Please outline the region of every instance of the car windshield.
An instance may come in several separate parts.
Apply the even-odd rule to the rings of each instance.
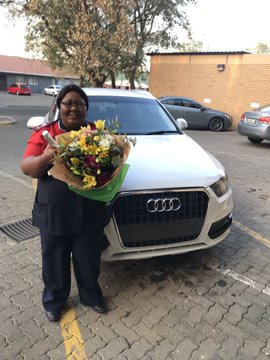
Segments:
[[[179,132],[171,119],[158,102],[153,99],[147,99],[123,97],[115,96],[116,97],[92,96],[89,99],[89,107],[87,117],[87,121],[92,122],[99,119],[109,121],[118,120],[122,126],[118,129],[119,133],[134,134],[176,133],[180,134]]]
[[[27,86],[25,85],[20,85],[21,88],[23,88],[27,89]]]

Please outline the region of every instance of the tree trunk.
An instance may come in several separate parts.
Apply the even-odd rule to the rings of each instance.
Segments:
[[[130,89],[135,89],[135,80],[136,68],[133,68],[130,73],[129,76]]]
[[[114,72],[111,70],[109,72],[111,80],[111,86],[112,88],[116,88],[116,81]]]

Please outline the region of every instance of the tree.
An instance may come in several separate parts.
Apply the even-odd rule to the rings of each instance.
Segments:
[[[20,2],[20,4],[16,1],[10,9],[14,14],[26,16],[27,22],[26,48],[39,54],[50,63],[53,68],[67,68],[78,74],[80,77],[82,85],[102,86],[103,85],[111,70],[116,68],[120,61],[120,56],[131,50],[131,43],[129,46],[129,40],[131,32],[131,28],[123,4],[123,0],[95,0],[91,1],[83,0],[25,0]]]
[[[198,52],[202,51],[203,46],[203,42],[202,41],[198,41],[192,40],[191,41],[187,43],[183,43],[178,46],[179,50],[185,52]]]
[[[166,48],[176,45],[176,36],[171,35],[172,30],[174,30],[179,27],[189,31],[189,23],[185,12],[180,10],[189,3],[193,3],[197,0],[130,0],[131,8],[128,12],[128,17],[133,28],[134,46],[132,53],[122,58],[122,68],[124,72],[129,79],[132,89],[134,86],[135,78],[141,73],[144,62],[145,52],[160,47]]]
[[[189,31],[189,23],[185,13],[179,9],[184,6],[197,0],[13,0],[1,0],[0,4],[5,4],[13,14],[26,16],[27,24],[26,49],[41,54],[54,68],[70,68],[80,76],[82,85],[89,84],[95,86],[102,86],[109,74],[114,85],[116,74],[123,71],[128,78],[133,89],[135,80],[141,73],[144,65],[145,51],[158,46],[169,47],[176,43],[175,38],[171,34],[172,29],[178,26]]]
[[[256,46],[254,50],[254,53],[259,54],[266,54],[270,53],[270,48],[267,44],[259,42]]]

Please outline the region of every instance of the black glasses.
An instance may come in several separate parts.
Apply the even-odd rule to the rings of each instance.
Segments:
[[[82,101],[62,101],[61,104],[62,104],[66,107],[70,109],[74,106],[79,108],[83,108],[87,106],[86,105],[85,102],[81,100]]]

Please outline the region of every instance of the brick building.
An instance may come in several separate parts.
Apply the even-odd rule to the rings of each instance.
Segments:
[[[175,95],[185,96],[193,98],[207,106],[227,112],[233,116],[234,122],[233,126],[236,126],[242,113],[247,110],[252,109],[265,104],[270,103],[270,54],[256,55],[241,51],[242,52],[215,52],[193,53],[151,53],[151,62],[149,84],[149,90],[155,97]]]

